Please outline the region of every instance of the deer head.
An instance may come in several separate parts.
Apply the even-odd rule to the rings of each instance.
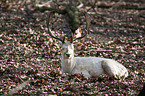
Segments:
[[[71,36],[69,36],[71,35],[67,36],[67,41],[65,41],[66,36],[65,38],[65,36],[62,38],[57,37],[52,34],[49,28],[49,22],[50,18],[53,13],[54,12],[50,12],[50,13],[47,20],[47,24],[48,32],[51,37],[56,39],[62,42],[62,54],[63,58],[68,59],[74,56],[74,50],[73,41],[79,39],[84,38],[87,34],[87,30],[85,30],[85,33],[81,36],[76,38],[72,38],[75,37],[73,33],[74,33],[76,32],[72,32]],[[86,27],[88,30],[88,26]],[[86,13],[85,16],[87,17]],[[86,25],[88,25],[88,22],[87,23]]]
[[[69,59],[74,57],[74,47],[72,43],[68,41],[62,44],[62,55],[64,59]]]

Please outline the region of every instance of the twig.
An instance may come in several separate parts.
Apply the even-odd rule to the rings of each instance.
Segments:
[[[35,6],[41,8],[39,7],[43,7],[47,5],[51,5],[49,4],[54,0],[51,0],[47,2],[42,4],[35,4]]]
[[[79,0],[79,4],[80,3],[76,8],[78,8],[78,9],[82,7],[83,7],[83,3]]]
[[[3,96],[7,96],[12,95],[15,93],[16,93],[20,90],[21,90],[29,84],[30,80],[29,78],[28,80],[22,83],[17,86],[16,87],[16,88],[11,89],[8,93],[3,95]]]
[[[36,7],[36,9],[32,12],[40,11],[41,12],[48,11],[52,11],[59,14],[66,14],[68,18],[66,18],[71,27],[70,29],[71,29],[74,34],[75,32],[79,27],[81,23],[80,19],[78,15],[78,11],[80,7],[81,8],[83,5],[79,0],[80,3],[81,4],[75,7],[72,6],[72,0],[69,0],[69,3],[64,5],[65,8],[62,9],[49,7],[44,6],[40,7]],[[62,4],[58,4],[56,1],[57,5],[61,5]]]
[[[133,53],[124,52],[111,50],[96,50],[96,52],[111,52],[118,53],[127,54],[131,54]]]
[[[57,9],[49,7],[48,7],[42,6],[44,7],[39,8],[41,7],[36,7],[33,12],[40,11],[41,12],[48,11],[52,11],[60,14],[64,14],[66,12],[63,10]]]

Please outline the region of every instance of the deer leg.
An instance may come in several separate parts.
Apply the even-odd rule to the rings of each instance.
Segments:
[[[104,71],[107,75],[116,77],[118,74],[117,70],[118,70],[116,66],[117,66],[116,63],[116,62],[109,60],[102,60],[102,67]]]
[[[78,72],[76,73],[83,74],[86,78],[90,78],[91,77],[88,71],[86,70],[84,71]]]
[[[103,68],[105,73],[109,75],[112,75],[117,78],[122,76],[127,77],[128,76],[128,72],[126,68],[121,64],[115,61],[111,60],[102,60],[102,68]]]

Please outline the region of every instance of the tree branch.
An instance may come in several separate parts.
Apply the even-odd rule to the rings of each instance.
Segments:
[[[10,90],[9,91],[6,95],[5,93],[4,96],[10,96],[14,94],[15,93],[16,93],[20,90],[21,90],[29,84],[30,80],[28,78],[28,80],[22,83],[17,86],[15,86],[17,87]]]

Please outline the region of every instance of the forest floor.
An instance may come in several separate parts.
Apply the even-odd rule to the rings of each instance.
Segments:
[[[90,25],[89,32],[86,38],[81,40],[74,41],[75,49],[75,56],[94,56],[99,57],[110,58],[115,60],[123,64],[127,68],[129,72],[129,76],[127,78],[115,79],[106,75],[102,75],[96,78],[86,78],[81,74],[61,74],[61,49],[59,45],[59,41],[51,38],[47,32],[46,23],[46,19],[49,12],[48,11],[42,12],[36,12],[32,15],[25,11],[24,6],[19,6],[24,4],[24,2],[17,0],[20,2],[10,2],[7,0],[7,4],[0,6],[0,78],[0,94],[7,94],[20,95],[24,94],[31,95],[42,95],[46,94],[55,95],[103,95],[108,96],[106,95],[119,96],[117,95],[125,96],[136,96],[143,87],[145,80],[145,4],[144,0],[123,0],[123,2],[116,2],[116,0],[105,1],[99,0],[95,3],[95,7],[92,8],[91,2],[86,2],[82,10],[86,10],[89,15],[90,21]],[[85,23],[82,23],[82,29],[85,25]],[[2,0],[0,2],[2,5]]]

